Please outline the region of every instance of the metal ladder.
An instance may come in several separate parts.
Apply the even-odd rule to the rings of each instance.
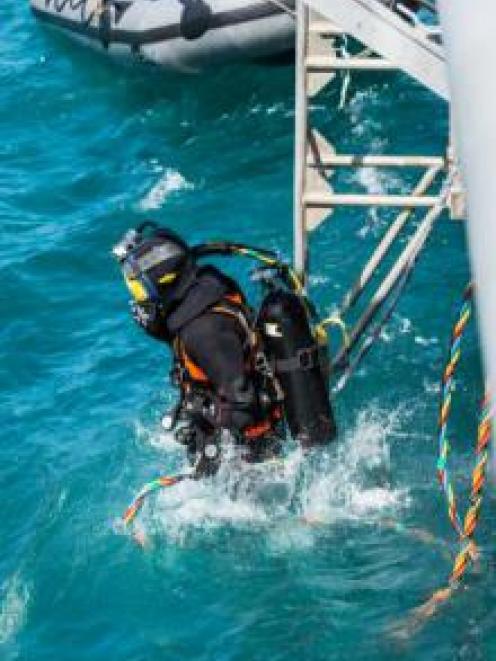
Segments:
[[[442,169],[453,170],[453,183],[449,198],[449,206],[453,217],[460,218],[464,216],[464,201],[453,149],[448,147],[446,154],[430,156],[407,155],[403,156],[338,154],[322,135],[309,125],[309,102],[334,76],[337,71],[388,71],[402,69],[443,97],[447,97],[444,57],[442,48],[429,40],[427,36],[375,0],[310,0],[297,3],[295,147],[294,220],[294,267],[305,282],[308,275],[308,236],[335,208],[352,206],[369,207],[394,207],[401,210],[370,260],[375,268],[362,273],[364,287],[415,209],[424,208],[428,211],[439,204],[439,194],[428,194]],[[345,168],[407,168],[419,170],[423,173],[408,195],[375,195],[350,192],[336,193],[329,184],[329,175],[334,169]],[[348,33],[360,40],[367,48],[363,55],[343,58],[334,47],[336,37]],[[340,18],[339,28],[333,17]],[[324,11],[325,15],[318,13],[315,8]]]

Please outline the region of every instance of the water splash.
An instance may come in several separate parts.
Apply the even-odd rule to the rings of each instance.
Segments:
[[[326,449],[319,449],[305,453],[294,444],[288,451],[284,459],[257,465],[250,465],[243,462],[235,449],[228,450],[219,473],[213,479],[184,482],[160,494],[153,504],[145,509],[142,524],[153,533],[181,544],[195,531],[205,532],[224,527],[265,529],[271,539],[279,546],[293,542],[309,544],[308,533],[302,537],[300,533],[303,528],[313,529],[332,526],[343,521],[357,521],[376,522],[409,504],[408,490],[392,485],[390,473],[390,442],[401,417],[401,411],[386,412],[371,408],[361,412],[354,427],[347,432],[342,440]],[[161,433],[157,439],[150,435],[147,441],[155,447],[170,451],[171,438]]]
[[[140,210],[145,211],[156,210],[161,208],[168,197],[174,193],[183,190],[194,190],[194,185],[186,180],[181,173],[168,167],[158,181],[139,202],[139,206]]]
[[[347,432],[343,442],[339,444],[335,455],[328,454],[317,470],[312,473],[302,499],[302,514],[310,521],[314,520],[331,524],[345,520],[380,520],[384,514],[408,504],[409,500],[407,489],[393,487],[390,472],[390,438],[394,433],[401,417],[401,409],[388,413],[370,407],[359,414],[355,427]]]
[[[0,645],[4,644],[14,638],[25,623],[27,615],[27,609],[30,597],[28,586],[23,582],[18,574],[14,574],[12,577],[4,582],[0,590]]]

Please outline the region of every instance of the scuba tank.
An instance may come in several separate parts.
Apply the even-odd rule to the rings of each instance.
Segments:
[[[324,344],[318,343],[312,331],[307,307],[303,298],[301,283],[291,267],[278,259],[274,252],[242,244],[223,242],[200,245],[192,250],[197,256],[220,255],[240,255],[256,259],[264,265],[258,270],[258,277],[269,287],[269,291],[262,303],[257,318],[257,330],[261,338],[265,355],[283,395],[283,404],[286,421],[293,437],[307,447],[329,443],[337,436],[337,430],[329,399],[329,362],[327,358],[327,338]]]
[[[337,431],[329,399],[329,375],[322,347],[317,342],[312,332],[306,307],[301,297],[283,287],[276,287],[269,292],[262,303],[258,317],[258,329],[263,339],[264,350],[283,391],[285,416],[293,438],[301,442],[304,447],[327,444],[336,437]]]

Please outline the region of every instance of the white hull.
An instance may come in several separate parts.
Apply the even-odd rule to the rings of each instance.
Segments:
[[[260,58],[280,54],[294,47],[295,22],[291,15],[269,0],[31,0],[32,10],[38,18],[114,56],[150,61],[171,70],[187,71],[232,60]],[[285,0],[289,7],[295,6],[293,1]]]
[[[496,400],[496,343],[495,339],[496,319],[496,230],[494,193],[492,188],[496,175],[496,130],[495,125],[496,101],[496,84],[494,74],[493,35],[491,28],[496,18],[496,6],[493,0],[474,0],[468,4],[442,0],[439,4],[447,50],[453,101],[453,113],[458,149],[460,153],[463,170],[463,177],[467,188],[469,219],[467,224],[472,270],[474,276],[487,382],[492,401],[493,429],[493,441],[496,439],[496,426],[494,422],[494,408]],[[496,484],[496,446],[493,442],[492,476]],[[470,20],[470,30],[465,29]]]

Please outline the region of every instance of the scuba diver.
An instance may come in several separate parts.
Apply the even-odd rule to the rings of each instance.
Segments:
[[[244,460],[251,462],[260,461],[279,454],[287,423],[293,436],[305,446],[328,443],[335,436],[336,431],[329,401],[328,374],[323,347],[314,338],[306,308],[294,273],[270,252],[227,243],[214,243],[191,247],[173,231],[148,221],[135,229],[129,230],[113,249],[132,297],[131,308],[135,321],[148,335],[169,345],[175,358],[170,380],[179,388],[179,403],[161,420],[164,428],[175,432],[175,439],[185,445],[196,477],[214,475],[219,468],[224,447],[228,442],[241,446]],[[215,266],[199,264],[201,256],[247,254],[261,261],[275,273],[280,282],[277,286],[271,281],[269,292],[256,316],[248,305],[239,285]]]

